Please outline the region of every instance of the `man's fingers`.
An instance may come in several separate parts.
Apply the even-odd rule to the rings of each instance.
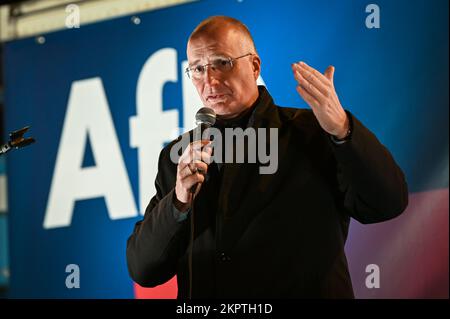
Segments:
[[[315,73],[310,71],[305,68],[300,67],[298,64],[293,64],[294,75],[296,79],[296,80],[300,82],[300,76],[309,83],[319,90],[322,95],[326,96],[329,94],[329,90],[330,90],[329,84],[325,84],[319,79]],[[300,75],[297,74],[300,73]]]
[[[199,140],[191,143],[190,145],[193,150],[201,150],[202,147],[206,145],[211,143],[211,141],[209,140]]]
[[[302,68],[312,73],[325,85],[330,85],[330,82],[328,78],[320,72],[303,62],[299,62],[298,64],[300,68]]]
[[[195,161],[201,161],[209,165],[212,161],[212,157],[210,153],[206,150],[204,151],[193,151],[192,153],[188,153],[180,157],[178,166],[180,164],[183,169],[186,165]]]
[[[210,163],[211,165],[211,156],[212,150],[210,149],[205,149],[204,151],[200,152],[200,160],[205,163],[209,165]]]
[[[184,178],[181,182],[183,186],[183,188],[188,189],[189,189],[194,185],[198,183],[203,183],[205,179],[205,178],[202,174],[198,173],[195,173]]]
[[[196,151],[198,150],[194,151],[184,158],[183,161],[189,163],[196,161],[201,161],[207,163],[205,164],[210,164],[211,160],[211,154],[209,154],[206,150],[204,151]]]
[[[207,140],[201,140],[190,143],[188,146],[183,152],[178,161],[177,170],[176,193],[178,200],[184,203],[190,202],[190,196],[192,185],[199,184],[195,191],[197,192],[204,181],[208,168],[208,164],[211,160],[211,151],[206,148],[212,141]]]
[[[210,140],[198,140],[200,141],[195,141],[190,143],[186,148],[180,158],[182,157],[193,150],[201,150],[202,147],[207,145],[212,143],[211,142]]]
[[[185,149],[183,153],[180,157],[178,161],[179,164],[182,163],[186,164],[191,162],[196,159],[202,160],[209,163],[211,155],[211,150],[209,150],[209,146],[212,142],[208,140],[203,140],[201,141],[196,141],[192,143]],[[205,150],[203,151],[201,150],[204,145]]]
[[[330,87],[319,80],[315,74],[303,68],[298,68],[298,70],[303,78],[309,83],[313,85],[320,93],[322,95],[326,97],[329,93]]]
[[[210,159],[210,154],[208,154],[208,152],[203,151],[203,148],[211,144],[211,141],[207,140],[200,140],[202,141],[198,141],[191,143],[191,154],[190,152],[191,158],[190,156],[191,161],[200,160],[201,160],[208,163],[209,165]]]
[[[205,163],[201,161],[200,161],[189,163],[183,167],[179,167],[179,172],[180,176],[182,179],[190,175],[197,173],[197,172],[201,174],[206,174],[208,170],[208,165]]]
[[[296,88],[297,91],[308,104],[312,109],[319,107],[319,102],[310,94],[300,85],[299,84]]]
[[[334,66],[328,66],[324,73],[325,77],[334,85],[334,74],[335,70]]]
[[[325,102],[325,96],[316,88],[314,84],[305,79],[300,73],[301,72],[296,71],[296,78],[302,88],[306,90],[314,99],[323,104],[327,103]]]
[[[193,173],[198,172],[202,173],[202,174],[206,173],[208,169],[208,165],[202,161],[196,161],[194,162],[189,164],[188,166]]]
[[[207,153],[207,154],[211,156],[212,155],[213,147],[212,148],[211,144],[206,145],[203,149],[203,151]]]

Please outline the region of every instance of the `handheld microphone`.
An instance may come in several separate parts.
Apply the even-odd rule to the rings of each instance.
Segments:
[[[197,126],[194,130],[193,132],[194,136],[194,141],[198,141],[202,139],[202,133],[206,130],[208,129],[215,124],[216,120],[216,115],[213,109],[206,107],[201,107],[197,112],[195,118],[195,123]],[[191,193],[195,193],[196,187],[197,189],[197,184],[196,184],[191,187]]]
[[[202,130],[204,131],[208,129],[215,124],[216,120],[216,114],[211,108],[203,107],[197,111],[195,118],[195,123],[197,126],[193,132],[193,138],[194,142],[202,139]],[[188,259],[189,269],[189,298],[192,299],[192,290],[193,282],[192,278],[193,272],[193,254],[194,232],[194,208],[195,192],[197,188],[198,182],[191,187],[190,191],[192,199],[192,206],[190,214],[190,239]]]

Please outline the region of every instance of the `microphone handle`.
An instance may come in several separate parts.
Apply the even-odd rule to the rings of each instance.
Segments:
[[[190,190],[191,193],[194,194],[197,188],[197,185],[200,183],[197,183],[193,185]],[[197,172],[203,175],[204,177],[205,175],[202,171],[198,170],[197,169],[196,174]]]
[[[193,132],[194,136],[194,141],[201,140],[202,135],[202,131],[210,128],[210,125],[203,123],[199,123],[197,127],[195,128]],[[195,194],[195,192],[199,183],[196,183],[191,187],[190,192],[193,194]],[[201,171],[196,170],[195,174],[196,173],[199,172],[199,173],[204,175],[205,174]]]

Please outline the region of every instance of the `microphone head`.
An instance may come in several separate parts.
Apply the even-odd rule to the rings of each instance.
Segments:
[[[208,126],[212,126],[215,124],[216,120],[216,115],[213,109],[206,107],[201,107],[197,112],[195,118],[196,125],[200,125],[203,124]]]

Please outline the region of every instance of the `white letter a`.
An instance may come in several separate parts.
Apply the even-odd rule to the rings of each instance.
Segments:
[[[120,149],[119,144],[101,80],[97,78],[75,81],[72,85],[60,143],[43,226],[47,229],[66,226],[70,225],[75,201],[105,196],[108,213],[111,219],[127,218],[137,216],[137,211],[130,184]],[[96,166],[83,168],[82,163],[88,137],[90,142]]]

